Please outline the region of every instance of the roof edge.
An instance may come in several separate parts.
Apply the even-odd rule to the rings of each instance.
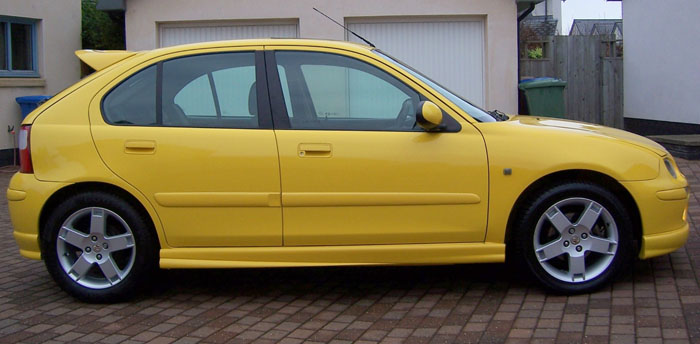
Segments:
[[[125,11],[126,7],[126,0],[98,0],[96,6],[97,9],[103,11]]]

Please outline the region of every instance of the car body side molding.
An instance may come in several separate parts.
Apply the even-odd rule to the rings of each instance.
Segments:
[[[162,206],[167,207],[280,207],[280,194],[275,192],[175,192],[173,193],[156,193],[154,196],[157,203]]]
[[[288,207],[307,207],[330,206],[377,206],[406,205],[444,205],[477,204],[481,202],[481,198],[477,195],[472,193],[432,193],[410,192],[305,192],[293,193],[283,192],[282,199],[283,206]]]
[[[436,244],[361,245],[333,246],[296,246],[274,247],[212,248],[182,248],[160,249],[160,268],[249,268],[272,267],[333,266],[360,265],[435,265],[469,263],[495,263],[505,261],[505,243],[442,243]]]

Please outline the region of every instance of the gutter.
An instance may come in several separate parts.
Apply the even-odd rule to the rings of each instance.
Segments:
[[[534,11],[536,5],[533,1],[533,3],[530,3],[529,8],[524,11],[517,19],[518,24],[523,20],[531,13]]]
[[[125,11],[126,9],[126,0],[98,0],[96,6],[97,9],[103,11]]]

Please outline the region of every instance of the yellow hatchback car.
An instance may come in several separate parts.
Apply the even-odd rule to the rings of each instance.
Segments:
[[[578,122],[486,112],[378,49],[345,42],[270,39],[201,43],[140,52],[78,51],[77,55],[97,71],[44,103],[23,121],[20,136],[21,169],[12,179],[7,193],[15,238],[24,257],[43,260],[59,287],[83,301],[106,302],[127,299],[149,283],[158,268],[235,268],[347,265],[438,264],[504,262],[507,258],[527,269],[545,287],[559,293],[586,293],[608,283],[618,271],[628,268],[634,257],[647,258],[668,253],[685,244],[689,229],[687,220],[688,186],[670,154],[658,144],[629,132]]]

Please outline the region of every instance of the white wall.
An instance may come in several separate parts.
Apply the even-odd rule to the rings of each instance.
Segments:
[[[13,148],[13,137],[6,131],[7,125],[14,125],[17,131],[21,120],[21,114],[19,106],[15,101],[15,97],[30,95],[45,94],[51,95],[56,93],[79,80],[80,72],[79,61],[73,52],[81,48],[81,6],[80,0],[62,0],[58,1],[34,0],[0,0],[0,15],[38,19],[37,30],[37,55],[40,78],[0,78],[0,150]]]
[[[444,0],[436,1],[414,0],[336,0],[332,1],[316,0],[213,0],[194,2],[190,0],[127,0],[126,17],[126,33],[127,49],[134,50],[154,49],[157,45],[158,25],[182,21],[204,21],[257,20],[272,21],[282,19],[299,20],[299,37],[344,40],[345,31],[311,9],[315,6],[340,22],[353,18],[414,16],[477,16],[485,18],[485,100],[487,109],[497,108],[507,112],[517,113],[517,19],[515,0]]]
[[[700,63],[698,59],[700,55],[700,22],[697,17],[700,12],[700,0],[634,0],[623,2],[624,44],[624,117],[655,120],[700,124]]]

